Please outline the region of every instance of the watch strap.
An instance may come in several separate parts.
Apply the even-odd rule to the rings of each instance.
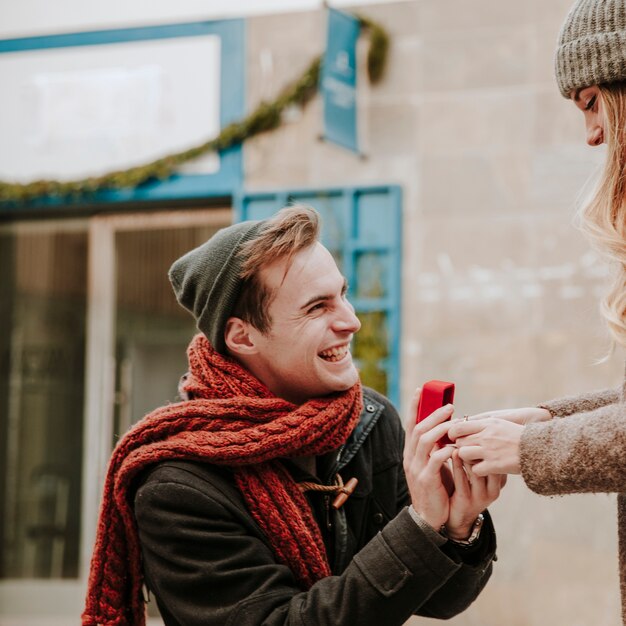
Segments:
[[[484,522],[484,516],[481,512],[477,517],[472,526],[470,534],[466,539],[454,539],[449,537],[445,524],[441,528],[440,533],[452,543],[461,547],[469,547],[473,545],[478,541]]]

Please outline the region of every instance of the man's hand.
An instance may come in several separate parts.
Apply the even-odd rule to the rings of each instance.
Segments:
[[[506,482],[506,476],[494,474],[486,476],[480,476],[475,473],[472,466],[464,463],[460,455],[460,450],[454,450],[452,457],[452,469],[454,484],[454,491],[451,495],[449,517],[445,525],[447,534],[452,539],[467,539],[471,532],[472,526],[478,515],[497,499]]]
[[[411,402],[407,422],[407,429],[403,464],[413,507],[420,517],[434,529],[438,531],[448,519],[450,511],[450,497],[443,470],[446,463],[452,456],[454,450],[453,446],[440,447],[437,442],[447,431],[451,424],[447,421],[453,412],[453,407],[449,404],[437,410],[417,425],[416,416],[421,389],[418,388]]]
[[[450,445],[442,447],[437,443],[441,437],[461,422],[448,420],[454,409],[450,404],[441,408],[416,425],[416,412],[421,390],[417,389],[410,406],[407,422],[407,433],[404,454],[404,468],[414,510],[437,532],[445,524],[448,536],[452,539],[465,539],[469,536],[474,521],[498,496],[507,479],[500,475],[478,476],[469,465],[465,465],[457,449]],[[450,468],[448,462],[452,459]]]

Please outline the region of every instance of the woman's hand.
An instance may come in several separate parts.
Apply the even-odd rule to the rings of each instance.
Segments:
[[[467,419],[474,420],[490,418],[496,418],[522,425],[535,422],[548,421],[552,418],[550,412],[546,409],[534,407],[495,410],[489,411],[473,415]]]
[[[471,465],[471,472],[479,476],[486,476],[490,474],[520,474],[520,441],[524,426],[514,422],[503,419],[492,417],[462,421],[455,421],[450,427],[448,434],[458,447],[459,456],[464,463]]]

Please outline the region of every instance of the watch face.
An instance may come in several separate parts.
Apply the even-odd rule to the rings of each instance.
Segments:
[[[452,539],[448,536],[445,524],[440,528],[440,534],[447,538],[451,542],[462,547],[467,547],[473,545],[478,540],[484,520],[484,516],[481,512],[473,523],[470,535],[465,539],[460,540],[456,539]]]
[[[475,521],[472,527],[472,530],[468,538],[464,540],[449,540],[458,545],[465,547],[470,546],[476,542],[479,538],[484,519],[483,514],[480,514]]]

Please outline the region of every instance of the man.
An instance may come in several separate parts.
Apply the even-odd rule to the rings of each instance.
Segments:
[[[412,613],[447,618],[467,608],[489,579],[495,549],[495,534],[485,507],[497,497],[501,486],[499,477],[479,478],[464,470],[452,447],[440,448],[436,441],[448,430],[452,406],[439,409],[417,427],[411,419],[407,441],[396,412],[384,396],[362,387],[350,353],[350,341],[361,325],[346,297],[347,285],[328,250],[319,243],[318,213],[307,207],[293,205],[266,221],[241,223],[225,229],[174,263],[169,274],[179,303],[191,311],[201,332],[189,345],[189,372],[180,383],[183,402],[158,409],[135,426],[118,444],[109,467],[83,624],[139,624],[145,619],[141,582],[153,592],[166,625],[402,625]]]

